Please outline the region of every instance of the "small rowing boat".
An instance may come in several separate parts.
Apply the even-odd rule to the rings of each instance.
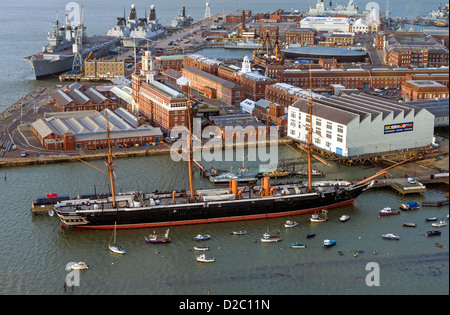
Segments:
[[[385,239],[394,240],[399,240],[400,238],[399,236],[391,233],[389,233],[381,236]]]
[[[198,234],[195,238],[195,240],[201,241],[205,240],[209,240],[210,239],[210,235],[204,235]]]
[[[306,245],[305,244],[301,244],[296,242],[292,243],[290,245],[291,248],[299,249],[297,248],[306,248]]]
[[[378,215],[380,216],[384,216],[400,214],[400,210],[393,210],[393,209],[389,207],[387,207],[383,208],[384,209],[378,211]]]

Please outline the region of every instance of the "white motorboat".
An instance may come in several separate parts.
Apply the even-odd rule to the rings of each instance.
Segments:
[[[85,270],[89,268],[89,266],[84,262],[79,262],[77,263],[76,263],[70,266],[70,269],[73,270]]]
[[[383,216],[392,215],[400,214],[400,210],[393,210],[393,209],[389,207],[385,207],[377,212],[379,216]]]
[[[306,245],[305,244],[301,244],[296,242],[292,243],[290,245],[291,248],[296,248],[294,249],[302,248],[300,249],[306,248]]]
[[[447,223],[444,221],[442,220],[437,223],[432,223],[432,226],[435,227],[442,227],[447,226]]]
[[[385,239],[398,240],[400,239],[400,237],[394,234],[390,233],[386,234],[381,236]]]
[[[232,234],[235,235],[243,235],[247,234],[247,231],[245,230],[235,230],[237,231],[233,231]]]
[[[198,234],[195,238],[195,240],[206,240],[210,239],[210,235],[204,235]]]
[[[350,217],[349,215],[343,215],[340,217],[340,221],[343,222],[347,221]]]
[[[201,251],[209,251],[209,247],[207,246],[194,246],[194,250]]]
[[[263,238],[261,238],[261,242],[277,242],[282,240],[282,237],[279,229],[278,228],[275,235],[271,235],[271,234],[267,232],[263,234]]]
[[[202,254],[200,255],[196,258],[198,262],[206,262],[204,263],[214,262],[215,260],[215,258],[213,257],[206,257],[205,254]]]
[[[287,220],[285,224],[285,227],[294,227],[298,225],[298,222],[289,220]]]

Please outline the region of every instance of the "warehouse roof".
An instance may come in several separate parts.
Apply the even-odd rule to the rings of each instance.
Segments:
[[[339,123],[346,124],[358,117],[360,122],[367,118],[372,121],[379,116],[383,120],[391,116],[395,118],[399,117],[401,119],[413,111],[414,116],[424,109],[410,104],[400,103],[383,98],[364,93],[338,96],[334,96],[327,98],[313,99],[312,114]],[[304,100],[300,100],[291,105],[308,114],[309,110],[308,101]]]
[[[149,135],[162,135],[160,128],[155,128],[148,125],[144,125],[137,127],[137,118],[126,109],[120,108],[113,111],[106,109],[101,112],[93,111],[81,111],[73,113],[72,112],[54,113],[48,115],[43,119],[39,119],[32,124],[33,127],[43,138],[52,133],[57,134],[62,136],[65,133],[73,133],[76,141],[87,139],[106,139],[106,112],[108,115],[108,120],[111,138],[148,136]]]
[[[203,71],[197,69],[192,67],[188,67],[187,70],[189,70],[189,71],[197,74],[207,78],[225,86],[232,88],[241,87],[231,82],[218,77]]]
[[[301,55],[324,56],[362,56],[366,55],[366,53],[349,49],[343,48],[332,47],[316,46],[306,47],[295,47],[282,50],[287,53],[297,54]]]

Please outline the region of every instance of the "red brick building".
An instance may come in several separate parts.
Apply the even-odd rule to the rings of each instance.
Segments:
[[[243,12],[242,10],[238,10],[226,16],[226,22],[229,23],[240,23],[242,20]],[[251,17],[252,15],[252,10],[246,10],[244,11],[245,17],[246,19]]]
[[[440,69],[429,69],[425,68],[421,69],[403,69],[388,67],[378,68],[370,67],[364,68],[354,68],[331,70],[315,70],[311,72],[312,86],[315,89],[321,91],[331,91],[330,84],[340,84],[351,89],[365,89],[384,88],[387,86],[391,88],[400,88],[404,82],[407,74],[439,74],[448,73],[446,68]],[[287,83],[305,89],[310,89],[310,74],[308,70],[300,70],[290,69],[283,72],[281,82]]]
[[[234,83],[223,79],[211,74],[195,68],[190,67],[182,69],[182,74],[190,83],[190,87],[201,92],[202,93],[210,95],[215,95],[217,99],[229,104],[238,106],[245,98],[245,88]],[[207,90],[204,90],[206,86]]]
[[[113,110],[117,108],[117,103],[97,91],[94,87],[90,87],[76,83],[56,91],[51,96],[51,102],[61,111],[72,111],[95,110],[100,111],[105,109],[109,109]]]
[[[295,27],[297,28],[291,28],[289,31],[285,32],[285,42],[288,44],[300,44],[303,46],[311,46],[315,44],[315,37],[317,32],[315,30],[307,28],[299,28]]]
[[[187,118],[187,97],[183,94],[157,81],[149,79],[145,76],[136,74],[132,74],[132,87],[133,99],[136,100],[138,110],[144,117],[160,128],[165,132],[169,132],[173,128],[179,126],[187,126],[188,121]]]
[[[184,56],[183,61],[183,67],[186,68],[190,68],[188,67],[194,68],[213,75],[217,76],[219,66],[224,63],[220,61],[200,55],[196,54],[192,54],[190,55]]]
[[[101,112],[95,111],[82,111],[74,113],[47,113],[47,117],[37,120],[31,124],[31,130],[39,141],[46,149],[71,151],[76,150],[93,150],[107,147],[106,120],[106,111],[108,114],[108,122],[110,126],[110,142],[112,146],[129,146],[150,144],[158,142],[162,140],[162,131],[158,128],[154,128],[148,125],[138,126],[136,117],[122,107],[114,111],[105,110]],[[135,124],[129,124],[134,119]]]
[[[228,81],[233,82],[245,88],[245,98],[247,98],[256,101],[265,97],[265,90],[266,86],[273,84],[277,82],[277,80],[264,76],[258,74],[253,72],[242,72],[242,70],[235,66],[231,66],[221,65],[218,70],[218,75],[219,77]],[[244,58],[244,63],[249,62],[248,58]]]
[[[167,56],[161,56],[155,57],[155,68],[161,71],[172,69],[180,72],[183,65],[183,59],[184,55],[169,55]]]
[[[441,99],[449,99],[449,88],[441,84],[434,81],[422,80],[415,80],[413,81],[407,81],[402,85],[401,89],[403,98],[405,102],[416,101],[428,100]]]
[[[279,27],[278,25],[270,24],[261,24],[259,28],[258,34],[260,38],[265,38],[263,37],[269,36],[270,39],[275,40],[279,35]]]

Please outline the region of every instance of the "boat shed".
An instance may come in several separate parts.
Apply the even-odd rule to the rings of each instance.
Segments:
[[[36,120],[31,126],[32,132],[46,149],[66,150],[87,149],[101,149],[107,147],[107,139],[106,128],[107,124],[106,117],[107,112],[110,132],[110,141],[113,146],[123,147],[121,146],[146,145],[158,142],[162,139],[162,133],[160,129],[146,125],[138,126],[137,117],[127,110],[122,108],[113,111],[106,109],[101,112],[95,111],[64,112],[62,113],[47,113],[45,118]]]
[[[432,143],[434,128],[434,115],[424,108],[404,103],[400,103],[364,93],[329,97],[328,98],[314,99],[312,103],[312,117],[309,117],[309,106],[307,100],[299,100],[288,108],[288,136],[301,142],[306,142],[310,123],[313,130],[313,144],[317,147],[345,157],[407,149],[426,146]]]

